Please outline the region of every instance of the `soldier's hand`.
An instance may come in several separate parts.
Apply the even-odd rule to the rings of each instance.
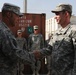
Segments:
[[[41,54],[39,50],[34,50],[33,53],[36,59],[39,60],[41,56]]]

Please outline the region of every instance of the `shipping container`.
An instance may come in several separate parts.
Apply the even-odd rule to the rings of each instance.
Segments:
[[[23,32],[23,37],[27,38],[28,37],[31,32],[32,34],[32,31],[29,31],[29,27],[31,29],[34,25],[38,25],[39,27],[39,31],[44,37],[45,39],[45,23],[46,15],[44,13],[40,14],[28,13],[24,13],[24,16],[20,17],[19,18],[17,22],[16,22],[14,27],[11,27],[8,25],[16,37],[16,33],[18,29],[21,29]],[[0,14],[0,21],[2,17],[1,16],[1,11]]]
[[[45,21],[46,17],[45,14],[34,14],[30,13],[32,14],[28,13],[25,13],[24,16],[20,17],[19,18],[14,27],[11,27],[11,29],[15,35],[16,37],[16,33],[18,29],[21,29],[23,32],[23,37],[27,38],[29,35],[30,34],[34,31],[32,29],[34,25],[38,25],[39,27],[39,31],[44,37],[45,39]]]
[[[39,34],[40,32],[43,36],[45,40],[45,28],[46,14],[44,13],[40,14],[32,13],[22,13],[25,14],[21,17],[19,17],[17,22],[16,22],[14,27],[10,27],[10,25],[8,25],[8,26],[11,30],[15,36],[16,38],[17,34],[17,30],[20,29],[23,31],[23,38],[24,36],[27,40],[28,42],[28,38],[29,34],[33,33],[33,27],[34,25],[38,25],[39,27]],[[32,73],[31,69],[29,65],[25,64],[25,66],[24,73],[27,74]],[[40,73],[42,73],[42,74],[46,72],[45,69],[46,68],[44,63],[46,62],[43,60],[42,59],[42,64],[41,68]],[[1,16],[1,12],[0,15],[0,21],[2,17]]]

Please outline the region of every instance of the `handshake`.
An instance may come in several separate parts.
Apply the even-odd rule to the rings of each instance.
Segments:
[[[34,55],[36,60],[38,60],[42,58],[42,55],[39,50],[35,50],[32,52]]]

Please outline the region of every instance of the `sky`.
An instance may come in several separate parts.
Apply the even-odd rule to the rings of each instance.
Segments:
[[[27,13],[38,13],[36,14],[40,13],[38,14],[45,13],[46,15],[46,19],[48,19],[54,16],[54,15],[55,14],[50,11],[53,10],[58,4],[63,3],[67,3],[72,5],[72,10],[73,10],[72,14],[76,16],[76,4],[75,0],[27,0]],[[23,4],[24,0],[1,0],[0,3],[0,11],[1,13],[1,9],[4,3],[10,3],[18,6],[22,9],[20,10],[23,14],[24,11],[23,10]]]

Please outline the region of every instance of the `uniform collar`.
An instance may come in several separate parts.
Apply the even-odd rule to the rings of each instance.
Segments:
[[[65,28],[60,27],[57,33],[57,34],[62,35],[62,34],[66,34],[67,30],[70,28],[71,24],[70,22]]]

